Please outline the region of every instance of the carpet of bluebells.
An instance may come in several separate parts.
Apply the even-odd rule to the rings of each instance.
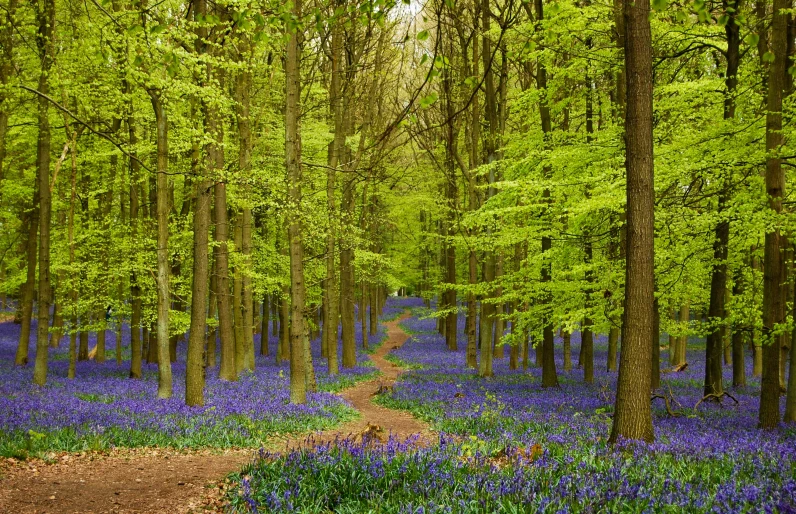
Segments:
[[[32,384],[32,365],[16,368],[13,363],[21,326],[8,321],[0,324],[0,431],[0,456],[40,455],[53,450],[73,451],[110,448],[116,446],[223,447],[256,447],[262,445],[267,437],[281,433],[323,429],[353,418],[357,413],[333,392],[378,374],[361,348],[362,337],[357,323],[357,366],[333,377],[328,376],[326,360],[320,357],[320,340],[312,341],[316,375],[320,392],[309,395],[308,404],[299,406],[289,404],[289,365],[286,361],[277,366],[273,352],[277,345],[277,337],[268,335],[271,356],[259,356],[261,334],[255,335],[256,367],[254,372],[244,372],[236,383],[218,380],[216,368],[207,370],[205,405],[201,407],[188,407],[184,405],[185,343],[178,345],[178,361],[172,364],[174,396],[167,400],[157,400],[157,365],[144,363],[142,380],[129,379],[130,331],[124,326],[122,345],[123,365],[118,367],[115,361],[115,332],[109,329],[106,336],[107,362],[82,361],[77,363],[75,380],[67,380],[68,360],[68,337],[64,337],[58,349],[50,349],[50,364],[46,387],[39,387]],[[29,352],[31,364],[34,358],[36,326],[34,321]],[[371,344],[381,342],[385,337],[384,327],[380,325],[378,334],[370,337]],[[89,347],[95,346],[95,334],[90,334]],[[396,313],[387,309],[384,313],[395,318]]]
[[[556,349],[560,388],[541,388],[541,369],[509,370],[508,357],[495,360],[495,377],[482,379],[464,365],[466,340],[462,318],[459,330],[460,351],[449,352],[432,319],[423,319],[424,310],[420,301],[406,298],[403,303],[417,314],[402,324],[413,336],[393,354],[402,362],[412,364],[389,396],[380,396],[377,401],[394,408],[405,409],[430,422],[440,433],[438,445],[427,446],[391,441],[384,446],[349,442],[281,455],[265,454],[235,477],[239,485],[229,497],[232,512],[381,512],[385,513],[492,512],[796,512],[796,431],[785,426],[766,432],[756,429],[760,380],[752,377],[751,356],[747,356],[749,386],[730,391],[740,402],[704,403],[694,408],[702,395],[704,345],[693,339],[686,372],[663,374],[663,392],[677,401],[671,408],[680,416],[670,417],[662,400],[654,400],[655,443],[625,442],[610,447],[606,441],[610,429],[617,373],[606,371],[607,341],[600,337],[595,345],[595,384],[584,384],[577,363],[580,334],[572,334],[573,371],[564,372],[560,341]],[[731,384],[731,370],[726,368],[725,384]]]

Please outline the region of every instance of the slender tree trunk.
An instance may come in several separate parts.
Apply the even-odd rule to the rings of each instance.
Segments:
[[[336,263],[336,253],[338,222],[336,199],[336,178],[345,142],[345,136],[343,120],[342,93],[343,40],[342,25],[336,22],[332,30],[332,69],[330,95],[332,116],[335,130],[330,155],[326,186],[327,200],[327,213],[329,225],[326,240],[326,286],[324,292],[324,345],[327,355],[328,374],[333,375],[339,373],[338,350],[338,330],[340,318],[340,295]]]
[[[285,361],[290,359],[290,328],[291,322],[290,300],[290,287],[284,286],[282,290],[282,295],[279,302],[279,338],[278,361]]]
[[[355,366],[356,362],[354,330],[354,302],[353,251],[351,247],[352,241],[341,241],[340,262],[340,295],[342,330],[342,368],[350,368]],[[349,177],[345,183],[343,193],[343,203],[341,208],[344,218],[343,223],[348,226],[352,224],[354,190],[355,184],[354,177]]]
[[[133,150],[129,161],[130,171],[130,212],[129,219],[130,225],[131,243],[134,247],[140,243],[138,239],[139,229],[139,208],[140,204],[138,183],[139,179],[139,164],[135,150],[137,142],[137,135],[135,121],[133,114],[133,104],[132,99],[128,107],[128,116],[127,120],[129,145]],[[130,378],[140,379],[142,375],[142,339],[141,312],[142,308],[140,296],[141,292],[136,270],[132,269],[130,279],[131,313],[130,329],[131,333],[131,347]],[[124,86],[125,94],[131,97],[132,93],[129,84],[125,82]]]
[[[714,260],[711,273],[711,285],[708,317],[711,329],[707,336],[704,393],[718,395],[723,392],[722,373],[722,360],[724,352],[723,331],[726,321],[725,316],[727,272],[727,263],[730,227],[728,219],[724,219],[727,190],[731,181],[726,176],[722,185],[725,190],[718,197],[718,213],[720,220],[716,227],[713,245],[713,254]],[[739,25],[736,21],[737,15],[736,2],[729,0],[723,0],[724,8],[730,19],[725,25],[725,29],[728,47],[725,80],[727,91],[725,99],[724,120],[733,119],[735,110],[734,98],[739,64],[739,48],[740,44]]]
[[[285,149],[288,184],[288,197],[291,207],[288,211],[288,241],[290,257],[291,296],[290,369],[290,402],[296,404],[302,404],[306,402],[307,391],[304,334],[305,287],[303,261],[302,224],[300,213],[302,201],[301,136],[299,119],[301,82],[300,71],[300,35],[297,27],[289,35],[285,60],[286,101],[285,114]],[[300,0],[294,0],[293,13],[297,19],[301,19],[302,4]]]
[[[761,387],[759,422],[760,428],[773,429],[778,425],[780,418],[780,337],[775,335],[777,326],[785,321],[785,297],[782,285],[784,281],[783,238],[777,225],[773,230],[768,229],[765,235],[763,309],[763,329],[764,343],[762,356],[763,372]],[[768,154],[766,166],[766,193],[772,213],[778,218],[782,210],[782,200],[785,194],[785,179],[780,158],[775,154],[784,143],[782,128],[782,101],[785,88],[787,39],[787,15],[779,12],[787,7],[787,0],[774,0],[773,7],[770,47],[775,59],[769,66],[766,124],[766,149]]]
[[[51,298],[50,275],[50,231],[51,219],[50,164],[50,144],[49,103],[46,98],[38,96],[38,116],[37,167],[39,198],[39,228],[38,277],[37,341],[33,380],[35,384],[43,386],[46,382],[48,368],[48,349],[49,311]],[[40,92],[46,96],[49,92],[49,73],[54,61],[55,53],[54,31],[55,19],[55,0],[41,0],[37,12],[38,31],[36,40],[41,62],[41,68],[38,86]]]
[[[552,238],[548,235],[543,235],[541,242],[541,249],[543,257],[541,280],[545,288],[543,299],[546,308],[544,312],[542,370],[542,387],[558,387],[558,381],[555,363],[554,348],[554,334],[552,322],[552,294],[549,289],[552,279],[551,258],[548,254],[552,247]],[[537,85],[539,90],[543,92],[539,105],[542,128],[545,140],[545,147],[549,147],[552,129],[550,111],[547,98],[547,73],[545,65],[540,61],[537,65]],[[537,20],[540,21],[544,19],[543,6],[542,0],[535,0],[535,8]],[[551,191],[546,188],[543,192],[543,200],[548,206],[551,202]],[[551,164],[544,164],[544,177],[549,179],[552,172]]]
[[[21,297],[21,308],[22,318],[20,336],[15,357],[15,365],[23,366],[28,364],[31,326],[36,270],[38,243],[39,189],[38,191],[38,180],[34,190],[33,207],[27,217],[27,224],[26,263],[26,280]]]
[[[616,402],[610,440],[613,444],[622,438],[650,441],[654,438],[652,424],[650,394],[650,373],[654,324],[654,189],[652,119],[652,48],[649,16],[650,8],[649,0],[638,0],[623,4],[626,31],[625,60],[627,79],[627,102],[625,127],[627,194],[627,252],[624,309],[624,334],[617,385]]]
[[[651,390],[656,390],[660,388],[660,314],[659,301],[657,297],[655,297],[653,308],[653,326],[652,349],[651,376]]]
[[[796,328],[791,334],[791,342],[789,359],[789,367],[785,411],[783,421],[787,423],[796,423],[796,333]],[[793,303],[791,314],[794,320],[796,318],[796,303]],[[743,356],[743,350],[741,346],[741,356]],[[796,288],[792,283],[789,287]],[[733,364],[735,369],[735,360]],[[744,377],[744,386],[745,384],[745,375]]]
[[[238,73],[236,81],[237,115],[239,142],[239,168],[246,181],[243,191],[245,200],[250,201],[248,197],[251,193],[248,183],[251,178],[251,158],[253,143],[250,114],[252,76],[249,67],[249,61],[251,54],[250,44],[247,37],[243,37],[239,45],[245,68]],[[243,270],[235,275],[241,275],[242,301],[243,369],[253,371],[255,367],[255,353],[253,335],[253,296],[251,275],[252,229],[252,208],[247,202],[242,209],[242,217],[240,221],[241,233],[241,245],[239,250],[242,254]]]
[[[584,263],[586,267],[585,275],[586,285],[584,306],[586,314],[582,324],[581,337],[581,346],[579,360],[579,366],[583,366],[585,383],[593,383],[594,379],[593,334],[592,330],[593,324],[590,313],[592,306],[592,295],[594,291],[594,272],[592,268],[593,254],[593,244],[590,230],[588,226],[584,230]],[[586,77],[587,86],[586,105],[586,140],[589,145],[593,140],[594,127],[593,104],[594,87],[591,77],[588,73]],[[585,192],[585,198],[590,198],[592,194],[588,185]],[[589,49],[593,44],[589,38],[587,42]]]
[[[232,305],[233,313],[235,349],[235,365],[236,373],[240,374],[244,369],[246,351],[244,337],[243,314],[243,301],[242,272],[239,265],[234,267]],[[241,217],[239,213],[235,215],[233,222],[233,237],[236,255],[240,254],[242,243],[242,236]],[[239,262],[241,259],[234,259]]]
[[[361,331],[363,343],[362,342],[362,347],[367,350],[369,347],[368,314],[367,316],[368,296],[367,294],[368,288],[366,283],[363,279],[361,286],[361,304],[360,311]]]
[[[272,317],[273,319],[271,335],[274,336],[279,336],[279,326],[280,320],[279,316],[280,310],[280,299],[278,294],[273,294],[271,303],[272,313]]]
[[[169,290],[170,268],[168,245],[169,213],[168,154],[168,126],[166,110],[160,92],[149,91],[152,105],[155,113],[157,129],[157,200],[156,205],[157,217],[157,328],[158,362],[158,398],[164,399],[172,397],[172,375],[169,345],[169,312],[171,296]]]
[[[378,313],[377,304],[378,300],[377,295],[377,287],[372,284],[369,288],[369,297],[370,309],[369,313],[370,321],[370,335],[376,335],[378,328]]]
[[[484,152],[487,157],[487,163],[491,165],[497,160],[498,135],[499,131],[498,114],[496,102],[497,94],[494,81],[492,42],[489,35],[491,18],[492,14],[489,0],[482,0],[481,5],[482,25],[483,29],[482,42],[482,57],[484,69],[485,104],[485,115],[488,127],[488,131],[484,141]],[[490,301],[494,295],[493,286],[496,270],[496,261],[493,249],[487,249],[483,265],[483,280],[487,287],[487,293],[481,302],[481,312],[479,332],[480,352],[479,377],[489,377],[493,375],[493,350],[492,346],[495,314],[496,310],[495,304]],[[488,187],[486,193],[487,200],[495,194],[494,182],[496,176],[494,166],[490,166],[488,177]],[[487,238],[491,238],[492,228],[491,223],[485,230]]]
[[[739,326],[734,326],[732,332],[732,346],[733,356],[732,360],[733,372],[733,386],[737,387],[746,386],[746,381],[745,357],[744,348],[744,339],[743,332]],[[743,294],[743,278],[741,270],[736,273],[732,292],[733,296],[737,298]]]
[[[269,332],[268,330],[269,312],[268,294],[263,294],[262,307],[261,329],[260,355],[266,356],[269,355]]]
[[[186,363],[186,383],[185,404],[191,406],[200,406],[204,404],[205,368],[216,366],[216,327],[212,328],[206,336],[208,317],[215,318],[215,305],[216,277],[210,273],[209,237],[214,190],[211,176],[220,159],[217,154],[220,150],[216,143],[220,138],[214,108],[205,102],[203,108],[205,115],[205,129],[212,141],[206,145],[207,167],[198,166],[200,176],[195,180],[196,188],[196,196],[193,217],[193,258],[191,316]],[[197,53],[204,53],[204,40],[207,36],[207,28],[198,27]],[[197,0],[195,7],[195,17],[203,17],[207,11],[207,0]],[[205,77],[209,82],[213,70],[209,63],[205,70]],[[210,305],[208,314],[208,281],[210,281]],[[205,354],[205,340],[208,348]]]

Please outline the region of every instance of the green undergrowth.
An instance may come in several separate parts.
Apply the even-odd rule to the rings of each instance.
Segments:
[[[360,382],[373,380],[382,376],[382,372],[374,368],[374,371],[355,376],[345,375],[338,375],[334,382],[328,383],[318,384],[318,391],[321,392],[337,393],[343,390],[353,386]]]
[[[359,412],[347,405],[330,406],[327,417],[322,415],[298,418],[293,416],[280,419],[266,419],[254,421],[245,415],[230,415],[212,425],[193,426],[177,419],[170,420],[182,426],[178,434],[155,429],[142,430],[114,427],[98,428],[85,425],[43,433],[34,430],[4,434],[0,438],[0,456],[22,459],[31,458],[44,458],[51,452],[103,451],[118,447],[158,447],[182,449],[223,448],[257,448],[266,445],[270,437],[286,434],[296,434],[330,429],[359,417]]]
[[[397,356],[392,353],[388,353],[384,358],[393,364],[406,370],[418,370],[426,368],[423,365],[406,361]]]

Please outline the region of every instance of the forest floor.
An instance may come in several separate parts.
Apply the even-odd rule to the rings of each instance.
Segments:
[[[66,453],[54,454],[47,460],[0,459],[0,512],[27,513],[83,513],[102,512],[125,513],[163,513],[220,511],[226,475],[252,460],[255,449],[213,450],[182,450],[155,448],[136,448],[97,452]],[[379,379],[359,383],[338,393],[362,414],[360,418],[334,429],[312,434],[293,435],[269,440],[268,450],[289,449],[361,434],[371,425],[379,426],[379,435],[392,435],[402,440],[419,433],[421,439],[433,440],[429,426],[406,412],[376,405],[371,400],[381,390],[389,390],[403,369],[385,359],[387,354],[403,345],[409,336],[398,326],[400,322],[409,317],[408,313],[393,321],[385,323],[388,337],[370,357],[382,374]]]

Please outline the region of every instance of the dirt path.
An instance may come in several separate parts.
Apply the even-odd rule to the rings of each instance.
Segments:
[[[47,464],[42,461],[19,462],[12,459],[0,459],[0,513],[154,513],[205,512],[218,510],[218,484],[228,474],[250,461],[254,453],[253,449],[222,451],[195,451],[183,452],[167,449],[119,449],[105,454],[85,453],[61,456],[55,464]],[[397,324],[410,315],[406,314],[397,320],[386,323],[388,338],[370,358],[384,375],[379,379],[361,383],[343,391],[340,395],[361,412],[361,419],[345,424],[337,429],[313,434],[314,441],[328,441],[360,433],[371,423],[402,439],[414,434],[431,440],[429,427],[408,414],[375,405],[370,401],[379,387],[392,385],[402,370],[385,359],[386,354],[402,345],[409,338]],[[271,441],[271,449],[292,448],[306,444],[306,435]]]
[[[411,316],[407,313],[393,321],[383,323],[387,329],[387,340],[369,357],[383,375],[375,380],[360,383],[341,392],[340,395],[350,403],[361,413],[361,418],[343,425],[336,429],[312,434],[311,443],[318,443],[360,434],[366,429],[369,423],[381,427],[383,436],[391,434],[402,440],[414,435],[420,435],[421,439],[430,440],[434,439],[428,425],[405,412],[386,408],[371,402],[380,387],[392,387],[398,377],[404,370],[385,359],[386,355],[406,342],[408,336],[399,326],[400,322]],[[269,446],[273,450],[280,450],[306,446],[308,438],[307,434],[280,440],[273,440]]]

